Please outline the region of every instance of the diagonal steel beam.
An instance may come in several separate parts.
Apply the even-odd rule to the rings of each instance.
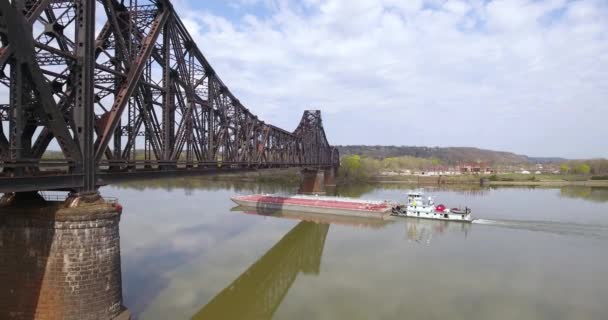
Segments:
[[[104,7],[108,21],[108,22],[112,27],[115,37],[114,37],[116,45],[117,56],[124,57],[129,57],[127,41],[131,39],[125,39],[125,35],[124,31],[128,30],[128,26],[122,21],[119,21],[118,16],[118,12],[120,12],[116,9],[120,7],[119,3],[115,0],[103,0]]]
[[[31,10],[26,13],[26,18],[27,22],[31,25],[36,21],[41,14],[48,6],[51,0],[41,0],[36,2],[36,4],[29,9]],[[0,66],[4,66],[12,54],[13,53],[13,49],[10,43],[4,47],[2,51],[0,51]]]
[[[98,162],[104,153],[113,134],[116,129],[121,116],[128,101],[138,86],[140,78],[152,51],[154,44],[158,37],[172,9],[162,6],[160,7],[161,12],[157,15],[152,24],[149,33],[142,42],[142,47],[134,60],[125,80],[122,83],[116,95],[116,98],[109,114],[107,125],[101,130],[101,134],[98,138],[96,144],[95,158]]]
[[[46,150],[53,138],[52,132],[46,127],[40,132],[34,144],[33,149],[33,154],[35,158],[40,158]],[[101,43],[102,45],[108,42],[109,40],[111,28],[109,22],[106,22],[99,33],[97,38],[96,43]],[[73,99],[73,93],[71,93],[70,96],[62,97],[58,104],[63,113],[64,112],[68,111],[71,107],[71,103]],[[101,51],[95,50],[95,61],[99,55]],[[68,70],[64,70],[65,73]]]
[[[32,32],[30,25],[21,12],[14,7],[6,0],[0,0],[0,9],[3,13],[3,17],[6,23],[8,40],[12,45],[15,53],[13,56],[17,65],[22,65],[27,72],[34,89],[37,92],[43,117],[44,122],[54,134],[66,158],[81,161],[81,156],[80,149],[71,136],[63,116],[56,104],[49,84],[42,74],[42,70],[37,63],[35,57],[34,44],[31,36]]]
[[[9,143],[3,131],[3,129],[0,121],[0,158],[4,159],[7,156],[9,148]]]

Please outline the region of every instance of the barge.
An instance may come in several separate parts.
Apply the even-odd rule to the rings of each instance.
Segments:
[[[304,212],[369,218],[388,219],[393,214],[394,206],[391,202],[385,201],[362,200],[353,198],[331,197],[308,195],[297,195],[289,196],[256,194],[231,197],[231,200],[239,205],[246,207],[255,208],[262,211],[277,210],[287,210]]]

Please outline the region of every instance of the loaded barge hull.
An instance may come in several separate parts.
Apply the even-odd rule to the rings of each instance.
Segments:
[[[264,195],[249,195],[233,197],[230,199],[241,206],[254,208],[265,211],[274,210],[286,210],[333,215],[383,219],[389,219],[392,212],[392,205],[385,201],[368,201],[350,198],[343,198],[312,196],[306,196],[302,195],[290,196]]]

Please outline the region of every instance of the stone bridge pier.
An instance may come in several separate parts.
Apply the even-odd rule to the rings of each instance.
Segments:
[[[335,180],[337,168],[333,167],[320,169],[318,168],[306,168],[301,170],[302,179],[299,190],[299,193],[306,194],[317,194],[321,195],[328,194],[333,194],[335,191],[336,184]]]
[[[119,226],[121,207],[117,204],[104,201],[97,193],[82,195],[70,195],[66,201],[46,201],[37,192],[27,193],[5,194],[0,202],[0,319],[130,319],[128,313],[122,304],[121,268]]]

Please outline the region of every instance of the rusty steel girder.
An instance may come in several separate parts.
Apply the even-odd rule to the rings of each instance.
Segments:
[[[7,101],[0,101],[0,192],[21,191],[37,181],[44,181],[44,189],[59,188],[93,192],[106,176],[115,180],[144,170],[146,176],[170,176],[171,171],[181,175],[227,171],[280,167],[330,167],[339,165],[339,153],[328,143],[322,124],[320,111],[306,111],[295,131],[290,132],[266,123],[241,104],[219,77],[198,47],[168,0],[37,0],[0,0],[0,86],[5,88]],[[52,162],[44,156],[53,150],[58,150]],[[96,33],[95,25],[102,27]],[[94,12],[103,7],[103,12]]]

